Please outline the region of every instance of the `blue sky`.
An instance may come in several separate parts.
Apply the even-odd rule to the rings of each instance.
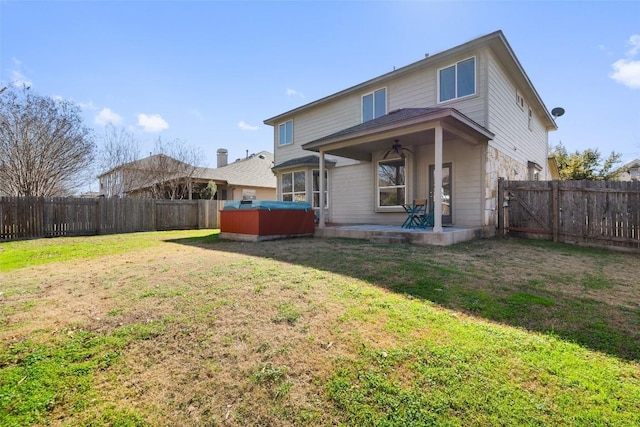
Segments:
[[[613,150],[622,153],[624,162],[640,157],[640,2],[462,1],[437,2],[357,1],[344,2],[310,1],[262,2],[174,1],[0,1],[0,86],[27,83],[39,94],[71,100],[82,107],[86,125],[95,128],[98,144],[108,121],[134,132],[143,145],[142,155],[151,150],[159,135],[166,142],[177,138],[204,151],[203,165],[215,167],[217,148],[228,148],[230,161],[261,150],[273,151],[273,129],[263,124],[263,120],[423,58],[501,28],[549,110],[560,105],[567,113],[557,120],[560,129],[549,136],[551,145],[561,141],[570,151],[596,147],[606,156]]]

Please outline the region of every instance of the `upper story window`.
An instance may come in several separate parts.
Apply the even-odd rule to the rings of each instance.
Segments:
[[[293,121],[289,120],[288,122],[282,123],[278,126],[278,145],[280,146],[289,144],[293,143]]]
[[[378,178],[377,182],[378,192],[378,207],[400,206],[405,204],[406,184],[406,166],[405,159],[391,159],[389,160],[383,160],[379,161],[377,170]]]
[[[362,98],[362,123],[376,118],[382,116],[386,114],[386,88],[380,89],[365,95]]]
[[[439,82],[439,102],[443,102],[475,94],[475,57],[473,57],[459,62],[453,65],[439,70],[438,74]]]

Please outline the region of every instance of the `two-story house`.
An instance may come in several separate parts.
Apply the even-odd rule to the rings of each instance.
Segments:
[[[421,60],[263,121],[274,128],[274,171],[277,177],[277,196],[279,200],[308,201],[318,212],[320,229],[328,224],[363,224],[400,225],[407,216],[402,206],[416,199],[429,199],[434,216],[433,233],[443,233],[443,224],[480,229],[484,235],[494,234],[496,225],[498,178],[517,179],[548,179],[548,132],[558,128],[501,31],[497,31]]]

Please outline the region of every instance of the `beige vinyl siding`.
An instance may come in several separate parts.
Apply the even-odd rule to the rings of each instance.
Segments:
[[[276,188],[265,188],[246,186],[248,187],[236,186],[234,187],[230,187],[227,194],[227,200],[241,200],[243,195],[243,189],[254,190],[256,195],[256,200],[276,200]]]
[[[460,141],[448,141],[443,148],[443,163],[451,163],[452,169],[453,216],[452,221],[454,225],[465,226],[477,226],[482,225],[481,214],[483,207],[483,186],[484,181],[481,177],[481,171],[484,153],[482,145],[473,145]],[[434,145],[421,146],[417,153],[416,170],[416,198],[425,198],[429,196],[429,166],[434,164]]]
[[[526,166],[528,161],[534,161],[544,168],[542,176],[546,176],[547,141],[547,133],[537,115],[533,109],[533,118],[530,130],[528,122],[528,111],[531,107],[530,100],[508,77],[502,65],[497,61],[493,59],[489,62],[489,75],[488,108],[490,130],[496,135],[494,140],[490,141],[490,145],[522,164],[522,170],[518,171],[517,179],[526,179]],[[523,96],[525,103],[523,110],[516,103],[516,92]]]
[[[375,162],[364,162],[358,165],[334,168],[331,173],[330,212],[328,221],[335,223],[356,224],[360,223],[375,224],[401,225],[405,218],[405,213],[376,212]],[[484,180],[480,178],[483,158],[483,150],[481,145],[471,145],[467,143],[451,141],[445,145],[443,152],[444,163],[452,163],[453,201],[453,224],[461,226],[480,226],[482,221],[483,192],[482,185]],[[407,185],[408,201],[417,198],[427,198],[429,194],[429,165],[434,164],[434,145],[417,147],[412,165],[407,168],[411,171],[408,178],[411,183]]]
[[[276,165],[292,159],[305,156],[311,153],[302,149],[303,144],[328,135],[360,123],[360,98],[356,96],[350,96],[326,105],[320,106],[298,114],[293,118],[294,126],[294,143],[286,146],[279,146],[275,145],[275,153]]]
[[[489,51],[485,49],[472,54],[467,53],[454,57],[448,58],[446,62],[441,62],[434,66],[432,76],[435,78],[432,104],[427,106],[448,107],[456,109],[477,123],[483,126],[487,127],[486,103],[484,95],[487,89],[487,66],[489,55]],[[438,104],[437,89],[437,70],[454,64],[461,61],[469,58],[474,55],[476,59],[476,94],[465,98],[452,100],[444,102]]]
[[[453,170],[454,224],[461,226],[482,226],[483,194],[483,189],[484,179],[480,179],[484,151],[481,145],[471,145],[463,143],[457,143],[454,149],[454,155],[451,161]]]
[[[439,62],[394,79],[392,78],[383,84],[387,87],[388,111],[404,108],[437,107],[450,107],[456,109],[478,123],[484,125],[486,121],[485,106],[486,104],[482,95],[485,91],[486,81],[486,65],[488,52],[476,56],[476,94],[460,100],[453,100],[438,104],[438,70],[475,55],[465,54]]]
[[[376,196],[374,163],[364,162],[357,165],[335,168],[332,173],[333,190],[331,194],[331,213],[330,222],[342,224],[378,224],[401,225],[405,218],[405,214],[400,212],[390,213],[381,213],[375,212]]]
[[[378,82],[357,92],[347,94],[343,97],[326,104],[298,113],[294,116],[282,119],[273,129],[277,137],[278,124],[293,118],[293,128],[294,144],[279,146],[274,136],[274,148],[276,164],[309,154],[301,148],[301,145],[314,140],[361,123],[361,108],[362,96],[383,87],[387,88],[387,113],[397,109],[441,106],[455,108],[483,126],[486,121],[485,102],[481,94],[485,92],[484,88],[486,80],[486,54],[476,56],[476,95],[460,100],[454,100],[437,105],[437,70],[471,56],[467,54],[414,71],[396,78],[391,75],[385,82]]]
[[[374,183],[372,179],[372,163],[364,162],[357,165],[342,167],[337,167],[332,170],[332,186],[330,206],[331,216],[330,221],[336,223],[371,223],[372,214],[374,213]]]

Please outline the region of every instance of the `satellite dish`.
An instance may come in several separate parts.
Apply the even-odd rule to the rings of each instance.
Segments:
[[[560,117],[560,116],[564,115],[565,111],[564,108],[560,107],[555,107],[557,108],[552,109],[551,113],[554,118]]]

